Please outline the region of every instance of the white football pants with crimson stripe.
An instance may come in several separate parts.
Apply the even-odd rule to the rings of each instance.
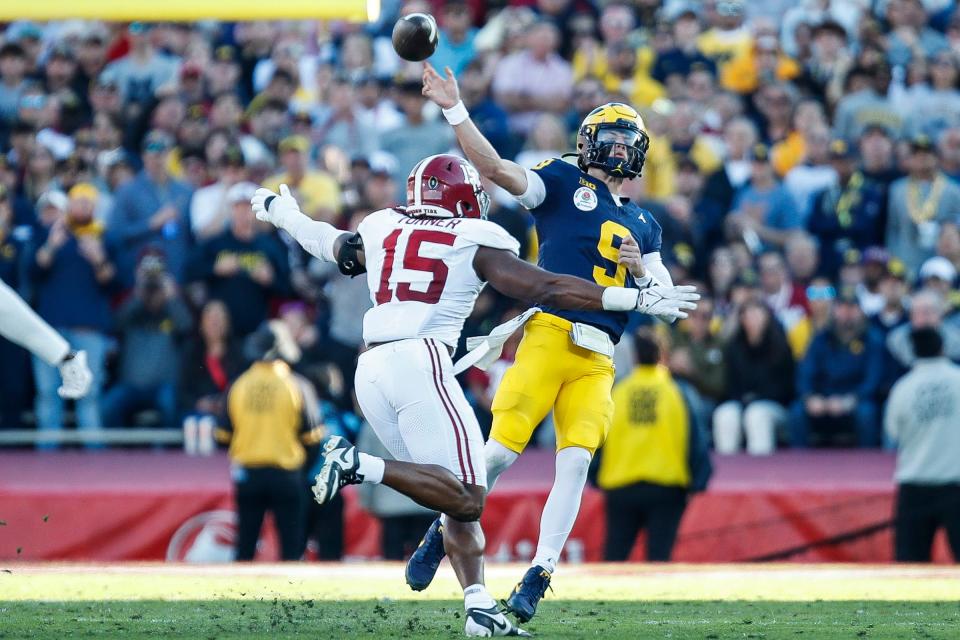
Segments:
[[[447,347],[436,339],[404,339],[377,346],[359,355],[355,381],[357,398],[364,415],[383,444],[397,460],[425,464],[435,464],[448,469],[464,483],[486,487],[486,469],[483,455],[484,441],[476,417],[453,373],[453,366]]]

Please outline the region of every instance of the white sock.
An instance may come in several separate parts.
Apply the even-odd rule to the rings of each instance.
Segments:
[[[544,568],[550,573],[554,572],[563,547],[577,517],[592,455],[585,449],[577,447],[568,447],[559,451],[556,456],[556,470],[554,483],[542,513],[538,546],[532,564]]]
[[[484,449],[484,454],[487,476],[487,493],[489,494],[492,490],[499,476],[518,459],[519,454],[509,449],[493,439],[491,439],[486,442]],[[441,514],[441,523],[446,525],[447,521],[447,515]]]
[[[384,459],[360,452],[359,454],[359,465],[358,472],[363,478],[364,483],[378,484],[382,482],[385,469],[385,464]]]
[[[465,609],[476,608],[482,608],[487,609],[496,605],[496,603],[483,584],[476,584],[468,586],[464,590],[464,603]]]

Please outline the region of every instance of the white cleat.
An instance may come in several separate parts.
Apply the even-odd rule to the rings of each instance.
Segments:
[[[496,605],[488,609],[476,608],[469,608],[466,613],[465,636],[470,637],[502,637],[506,636],[531,637],[531,634],[513,625]]]
[[[359,463],[359,456],[356,447],[340,436],[332,436],[324,446],[324,462],[312,488],[315,500],[319,504],[323,504],[331,500],[342,487],[351,484],[360,484],[364,478],[358,473]]]

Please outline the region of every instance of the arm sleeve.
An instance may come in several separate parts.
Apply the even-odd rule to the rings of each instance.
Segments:
[[[541,205],[546,200],[546,186],[542,178],[535,172],[529,169],[525,169],[528,185],[526,190],[523,194],[516,196],[516,200],[522,205],[528,209],[533,209]]]
[[[666,266],[663,262],[660,251],[644,254],[642,257],[643,264],[649,275],[653,277],[657,284],[665,286],[673,286],[672,278]]]
[[[576,184],[576,179],[573,175],[579,175],[579,170],[560,158],[552,158],[542,162],[532,169],[524,169],[528,182],[527,192],[516,197],[518,202],[529,210],[535,217],[551,212],[557,208],[558,200],[562,200],[571,183]]]
[[[301,213],[284,221],[283,228],[311,255],[325,262],[338,262],[334,253],[334,246],[337,239],[348,232],[340,230],[325,222],[316,221]]]
[[[66,340],[35,313],[8,285],[0,280],[0,334],[30,351],[52,366],[56,366],[70,353],[70,347]]]

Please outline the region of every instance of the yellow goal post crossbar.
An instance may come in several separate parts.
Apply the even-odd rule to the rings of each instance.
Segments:
[[[309,19],[343,20],[365,22],[378,20],[381,0],[164,0],[152,4],[138,0],[30,0],[24,3],[13,0],[0,0],[0,22],[19,20],[43,21],[69,19],[93,19],[120,22],[134,21],[157,22],[195,21],[209,19],[239,21]]]

